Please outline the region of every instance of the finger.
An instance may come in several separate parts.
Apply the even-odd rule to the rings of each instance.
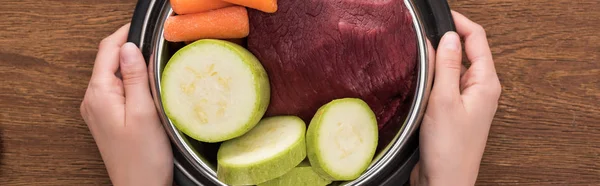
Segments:
[[[465,50],[467,57],[470,62],[472,67],[476,68],[479,71],[484,71],[488,73],[495,73],[495,69],[492,57],[487,38],[486,33],[483,27],[465,17],[465,16],[457,12],[453,11],[452,14],[456,25],[457,31],[460,36],[464,38],[465,42]]]
[[[461,71],[460,76],[462,77],[467,70],[467,68],[463,65],[465,64],[461,65]]]
[[[125,92],[125,100],[127,106],[147,106],[148,102],[152,103],[152,98],[150,97],[150,93],[148,80],[147,69],[146,64],[140,50],[139,50],[135,44],[131,43],[127,43],[123,45],[120,51],[120,70],[123,80],[123,85]]]
[[[436,55],[436,63],[434,89],[442,90],[446,93],[452,95],[460,95],[459,86],[460,81],[460,77],[462,62],[461,64],[462,59],[461,46],[460,39],[457,33],[453,32],[447,32],[442,38],[439,45]]]
[[[114,77],[117,70],[119,66],[119,51],[122,45],[126,42],[129,28],[129,23],[120,28],[114,33],[101,41],[95,62],[92,75],[92,79],[103,79],[111,77]]]
[[[427,65],[428,69],[429,72],[435,72],[435,61],[436,51],[433,47],[433,46],[429,40],[430,39],[426,39],[427,44],[428,48],[429,49],[427,50],[431,52],[428,52],[428,57]],[[434,73],[429,73],[428,74],[428,79],[433,79],[434,77]]]

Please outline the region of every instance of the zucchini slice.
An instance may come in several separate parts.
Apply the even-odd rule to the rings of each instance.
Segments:
[[[284,175],[278,178],[256,185],[259,186],[326,186],[332,182],[331,180],[328,180],[322,177],[314,171],[309,162],[307,158],[306,160],[301,163],[290,171]]]
[[[336,181],[342,181],[353,180],[359,177],[369,166],[374,156],[378,141],[378,129],[376,117],[374,113],[366,103],[360,99],[352,98],[343,98],[334,100],[319,108],[317,112],[311,121],[307,133],[307,155],[313,168],[322,176],[328,179]]]
[[[306,128],[305,122],[295,116],[276,116],[265,118],[262,120],[249,132],[238,138],[223,142],[220,147],[217,154],[217,178],[228,185],[255,185],[280,177],[291,170],[302,162],[306,157],[306,144],[305,140]]]
[[[165,112],[176,127],[185,134],[199,141],[212,143],[220,142],[238,137],[252,129],[264,115],[269,104],[270,98],[270,86],[266,72],[256,57],[243,47],[228,41],[209,39],[204,39],[192,43],[177,51],[172,57],[164,69],[161,82],[161,97]]]

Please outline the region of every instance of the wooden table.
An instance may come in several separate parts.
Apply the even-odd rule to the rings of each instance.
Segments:
[[[497,115],[494,121],[480,172],[478,185],[600,185],[600,0],[452,0],[450,6],[484,26],[487,30],[503,88],[503,93]],[[66,0],[4,0],[0,6],[0,185],[109,185],[110,181],[93,139],[79,113],[79,105],[89,80],[99,41],[130,20],[136,0],[106,0],[102,1]]]

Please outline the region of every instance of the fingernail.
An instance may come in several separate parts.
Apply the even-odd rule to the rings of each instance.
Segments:
[[[454,51],[458,51],[460,48],[460,39],[457,33],[452,31],[449,31],[451,32],[447,32],[442,38],[442,40],[441,42],[444,48],[448,50]]]
[[[137,59],[136,52],[139,52],[136,50],[139,50],[136,45],[130,42],[128,42],[123,45],[121,49],[121,62],[125,64],[130,64],[136,61]]]

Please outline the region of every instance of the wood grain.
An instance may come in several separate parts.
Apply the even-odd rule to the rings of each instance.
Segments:
[[[530,0],[526,1],[512,0],[457,1],[451,3],[452,8],[466,15],[486,28],[499,76],[504,87],[498,111],[491,132],[479,175],[478,185],[600,185],[600,35],[597,30],[600,29],[600,1],[542,0]]]
[[[450,0],[451,7],[482,25],[486,28],[503,88],[499,109],[493,124],[481,168],[477,185],[600,185],[600,91],[600,0]],[[87,86],[99,41],[129,21],[135,4],[135,0],[113,0],[95,1],[73,0],[4,0],[0,5],[0,100],[0,185],[111,185],[93,139],[79,114],[79,105]]]
[[[86,89],[99,41],[130,20],[136,2],[119,0],[89,1],[77,1],[57,0],[47,1],[25,0],[5,0],[0,5],[0,58],[0,137],[3,141],[0,156],[0,185],[109,185],[110,181],[93,139],[79,113],[79,105]]]

